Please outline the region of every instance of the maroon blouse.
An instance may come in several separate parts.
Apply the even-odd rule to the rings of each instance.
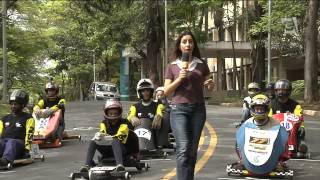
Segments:
[[[176,89],[173,94],[172,100],[172,104],[180,104],[184,103],[189,104],[202,103],[204,102],[203,87],[204,82],[206,77],[210,72],[208,67],[206,63],[202,62],[199,58],[194,58],[192,63],[190,64],[189,69],[187,76],[182,82]],[[176,60],[167,66],[166,70],[165,79],[169,79],[173,81],[178,78],[180,70],[181,70],[180,65],[181,60]]]

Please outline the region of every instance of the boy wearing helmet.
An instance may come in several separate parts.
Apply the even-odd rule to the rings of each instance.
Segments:
[[[163,147],[169,146],[169,140],[168,142],[169,136],[168,138],[168,133],[171,132],[170,121],[170,113],[171,109],[170,104],[167,98],[164,93],[164,88],[165,87],[161,86],[157,88],[155,94],[155,102],[160,103],[164,106],[163,113],[163,121],[161,131],[157,132],[159,133],[158,136],[162,138],[158,138],[158,142],[157,142],[159,146],[165,146]]]
[[[164,106],[161,103],[153,101],[154,86],[151,80],[149,79],[142,79],[138,82],[137,87],[137,95],[140,100],[136,103],[131,106],[130,109],[129,114],[127,118],[132,124],[135,127],[140,126],[141,122],[140,118],[148,118],[152,120],[152,129],[157,130],[161,129],[162,123]],[[163,146],[160,144],[156,144],[156,146]]]
[[[45,88],[46,96],[45,98],[39,100],[39,102],[34,106],[33,110],[36,116],[46,117],[50,117],[54,112],[60,109],[62,112],[62,118],[59,124],[57,131],[57,135],[58,139],[62,140],[63,136],[63,132],[65,128],[64,116],[65,108],[65,103],[66,103],[65,99],[60,96],[59,95],[59,87],[52,81],[51,81],[47,83]],[[41,109],[46,109],[42,112]]]
[[[280,125],[280,123],[276,120],[271,117],[268,116],[271,107],[270,104],[270,100],[267,96],[262,94],[257,94],[259,95],[254,96],[250,105],[251,113],[252,117],[245,121],[244,124],[249,123],[255,124],[258,129],[263,130],[267,130],[273,127],[273,126]],[[280,156],[279,161],[275,169],[277,171],[282,171],[286,168],[286,164],[282,162],[288,159],[284,151],[283,154]],[[282,125],[280,128],[285,129]]]
[[[34,120],[31,115],[23,111],[24,107],[27,105],[29,98],[28,94],[21,90],[14,90],[10,96],[9,102],[11,107],[11,113],[7,115],[0,119],[0,166],[5,166],[9,163],[11,163],[16,159],[23,156],[30,151],[31,146],[30,142],[31,142],[35,124]]]
[[[272,101],[275,97],[275,92],[274,87],[275,83],[271,82],[267,84],[265,89],[266,91],[265,90],[265,95]]]
[[[254,82],[253,82],[248,85],[248,95],[250,96],[245,97],[243,101],[243,115],[240,125],[245,121],[251,117],[250,108],[251,100],[255,95],[259,94],[261,89],[260,88],[259,84]]]
[[[262,94],[257,94],[259,95],[254,96],[250,105],[251,113],[252,117],[248,119],[245,123],[250,122],[251,122],[259,127],[259,129],[266,129],[278,124],[279,124],[279,122],[270,117],[268,117],[268,114],[270,110],[270,101],[268,97]]]
[[[94,138],[90,142],[87,153],[85,166],[81,168],[80,172],[87,172],[89,168],[95,165],[93,159],[96,149],[100,152],[104,158],[109,157],[114,157],[117,165],[115,171],[124,171],[125,169],[123,165],[125,156],[133,154],[139,152],[139,147],[137,138],[132,129],[130,122],[126,119],[122,118],[123,109],[121,104],[118,100],[114,99],[108,99],[105,103],[103,110],[104,110],[104,120],[101,121],[100,126],[100,131],[96,133]],[[102,141],[108,141],[107,145],[100,143]]]
[[[303,112],[301,105],[296,101],[290,98],[291,93],[292,89],[292,86],[290,81],[286,79],[279,79],[275,84],[275,88],[274,86],[276,98],[271,101],[271,108],[268,116],[272,116],[273,114],[280,113],[284,113],[289,112],[294,114],[299,117],[302,117],[302,110]],[[299,146],[298,150],[304,152],[302,151],[306,151],[307,148],[304,142],[305,134],[304,122],[302,121],[301,125],[298,130],[298,138]]]

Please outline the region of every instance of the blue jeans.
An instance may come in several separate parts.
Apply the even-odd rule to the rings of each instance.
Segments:
[[[12,162],[16,159],[23,156],[23,155],[25,151],[25,145],[23,140],[17,139],[7,138],[3,138],[5,139],[0,139],[0,157],[1,157],[11,162]]]
[[[206,110],[204,104],[179,104],[177,105],[172,105],[172,109],[170,115],[172,131],[173,131],[175,137],[177,149],[176,150],[177,177],[178,180],[194,180],[194,171],[197,158],[197,152],[199,141],[201,134],[206,118]]]

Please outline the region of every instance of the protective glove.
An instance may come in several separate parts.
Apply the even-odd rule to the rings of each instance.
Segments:
[[[95,141],[100,141],[101,139],[105,134],[100,132],[96,132],[98,133],[95,133],[94,137],[91,139]]]
[[[45,109],[42,113],[43,117],[45,118],[49,117],[53,114],[53,110],[49,108],[50,109]]]
[[[138,118],[137,117],[133,117],[131,120],[131,124],[135,127],[139,126],[140,124],[141,126],[141,120]]]
[[[41,111],[40,109],[36,109],[34,113],[35,114],[37,118],[41,117],[42,112]]]
[[[161,116],[157,115],[156,115],[153,120],[152,123],[152,128],[155,129],[160,129],[161,128],[162,118]]]
[[[101,145],[106,146],[111,145],[113,140],[113,136],[111,136],[107,134],[101,134],[100,138],[101,139],[95,142],[99,145]]]

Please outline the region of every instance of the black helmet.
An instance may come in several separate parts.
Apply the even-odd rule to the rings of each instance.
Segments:
[[[290,81],[286,79],[282,79],[278,80],[275,84],[275,88],[274,86],[275,92],[277,97],[289,97],[291,93],[292,89],[292,86]],[[286,93],[279,92],[276,90],[281,89],[287,90],[286,91]]]
[[[270,100],[274,99],[275,96],[275,92],[274,87],[275,83],[271,82],[267,84],[265,89],[265,93],[269,99],[272,99]]]
[[[24,107],[28,104],[29,98],[29,96],[25,91],[18,89],[16,90],[15,90],[11,93],[9,101],[10,104],[13,100],[14,101],[18,103]]]
[[[274,90],[275,84],[276,83],[271,82],[267,84],[265,89],[268,90]]]

